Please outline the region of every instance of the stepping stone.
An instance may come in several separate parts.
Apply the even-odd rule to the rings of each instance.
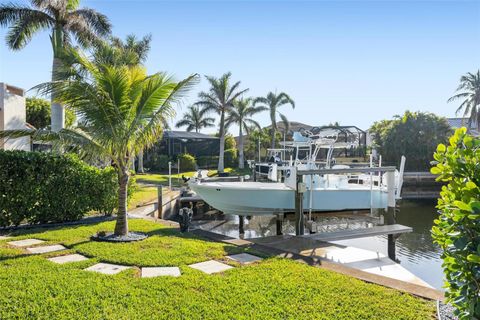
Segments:
[[[238,254],[226,256],[227,258],[238,262],[242,264],[248,264],[259,261],[263,260],[263,259],[257,256],[246,253],[242,253]]]
[[[233,267],[223,263],[214,260],[211,260],[207,261],[190,265],[188,266],[190,267],[201,271],[207,274],[211,274],[225,271],[229,269],[232,269]]]
[[[120,272],[128,269],[132,267],[128,266],[118,265],[113,264],[103,263],[98,263],[88,268],[84,269],[86,271],[91,271],[100,273],[105,274],[112,275],[120,273]]]
[[[40,254],[58,251],[64,250],[68,249],[62,245],[51,245],[49,246],[44,246],[38,247],[26,248],[26,249],[29,253],[36,254]]]
[[[180,269],[177,267],[143,267],[141,270],[141,277],[144,278],[163,276],[168,276],[179,277],[181,274]]]
[[[47,259],[48,260],[55,263],[61,264],[73,262],[77,262],[81,261],[88,260],[88,258],[82,255],[78,254],[69,254],[71,255],[66,255],[54,257]]]
[[[35,245],[45,242],[43,240],[33,239],[23,239],[25,240],[20,240],[8,242],[8,244],[14,246],[19,247],[23,247]]]

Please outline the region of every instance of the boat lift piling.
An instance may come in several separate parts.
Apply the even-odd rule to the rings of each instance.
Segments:
[[[395,167],[370,167],[366,168],[356,168],[334,169],[324,169],[302,170],[296,171],[295,200],[295,232],[297,236],[304,236],[305,230],[303,200],[304,196],[303,195],[306,191],[306,186],[303,180],[303,176],[308,175],[342,174],[353,173],[368,173],[372,175],[377,172],[380,176],[384,172],[386,173],[387,191],[387,206],[386,211],[387,215],[392,215],[395,213],[396,201],[395,178]],[[395,246],[396,240],[401,233],[407,232],[411,232],[411,227],[409,231],[395,232],[393,227],[398,225],[392,225],[391,228],[384,228],[383,233],[388,235],[388,255],[392,260],[396,260],[395,253]],[[355,233],[352,233],[352,238],[354,238]]]

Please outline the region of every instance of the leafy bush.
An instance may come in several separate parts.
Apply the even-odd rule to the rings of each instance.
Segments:
[[[38,129],[42,129],[49,128],[51,121],[51,106],[50,102],[46,100],[41,98],[30,97],[26,99],[26,121]],[[65,117],[66,127],[70,127],[75,122],[76,118],[74,112],[69,109],[65,109]]]
[[[183,171],[192,171],[196,170],[196,161],[195,157],[187,153],[183,154],[179,154],[178,157],[178,158],[180,162],[180,170]]]
[[[434,241],[442,247],[443,251],[442,257],[444,270],[446,277],[446,295],[451,303],[456,306],[458,313],[462,319],[480,319],[480,183],[480,139],[468,135],[465,128],[461,128],[451,137],[449,147],[439,143],[434,157],[436,165],[430,169],[432,173],[438,175],[437,180],[448,184],[442,187],[441,197],[438,201],[438,207],[441,212],[439,219],[435,220],[435,225],[432,229]]]
[[[398,164],[402,155],[406,155],[406,170],[414,171],[419,170],[428,170],[430,161],[437,145],[446,142],[452,131],[445,118],[439,117],[432,113],[416,112],[406,111],[404,115],[393,120],[383,120],[379,122],[375,122],[369,131],[373,134],[374,147],[378,150],[382,157],[385,164],[394,165]]]
[[[237,149],[226,149],[224,153],[224,156],[225,166],[230,167],[236,167],[238,166],[237,155]]]
[[[41,223],[70,221],[80,219],[88,212],[94,210],[105,213],[112,213],[117,206],[117,192],[118,188],[117,175],[114,168],[99,169],[86,164],[74,155],[57,155],[49,153],[14,151],[0,151],[0,226],[17,225],[24,222],[31,223]],[[135,183],[133,179],[129,189],[133,190]]]

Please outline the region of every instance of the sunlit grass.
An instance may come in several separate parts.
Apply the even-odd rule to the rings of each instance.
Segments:
[[[325,270],[312,267],[286,259],[271,258],[249,266],[238,266],[221,274],[207,275],[191,268],[187,264],[213,258],[222,260],[227,253],[241,251],[238,247],[204,240],[188,235],[183,235],[168,227],[141,220],[130,220],[132,230],[147,232],[152,236],[144,241],[126,244],[108,244],[89,241],[90,235],[101,230],[110,230],[113,226],[112,222],[52,229],[17,232],[17,238],[36,238],[45,240],[49,243],[61,243],[69,247],[71,252],[80,252],[92,258],[87,261],[62,265],[57,265],[46,260],[44,256],[25,256],[20,249],[10,249],[5,241],[0,241],[0,319],[245,319],[434,319],[434,303],[389,289]],[[139,267],[149,265],[178,265],[183,275],[177,277],[139,278]],[[83,271],[83,269],[100,261],[129,264],[136,266],[117,275],[112,276]]]

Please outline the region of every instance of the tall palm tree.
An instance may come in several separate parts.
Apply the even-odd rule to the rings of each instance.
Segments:
[[[288,121],[286,117],[277,110],[283,105],[290,104],[295,109],[295,104],[293,100],[286,93],[282,92],[278,94],[271,92],[269,92],[266,97],[259,97],[254,100],[254,105],[260,104],[265,107],[270,111],[271,127],[271,132],[272,136],[271,141],[271,148],[275,148],[276,135],[277,127],[277,119],[276,121],[277,112],[280,117],[284,123]]]
[[[477,126],[477,128],[480,128],[480,70],[478,70],[477,73],[468,73],[460,78],[460,84],[457,89],[457,92],[462,91],[448,99],[448,102],[457,101],[455,100],[461,99],[463,100],[459,107],[457,108],[456,113],[458,113],[463,110],[463,115],[464,117],[469,115],[469,119],[468,123],[469,127],[473,121]]]
[[[49,30],[51,43],[53,51],[52,81],[59,80],[54,76],[57,74],[56,70],[60,65],[64,48],[72,46],[72,38],[76,39],[77,43],[83,47],[89,46],[94,41],[100,37],[104,37],[110,33],[111,26],[106,16],[88,8],[78,8],[80,0],[30,0],[32,6],[24,6],[10,3],[6,4],[0,4],[0,26],[5,27],[11,27],[6,37],[7,46],[13,50],[19,50],[25,47],[34,35],[38,32],[44,30]],[[56,101],[54,92],[52,92],[51,97],[52,102],[51,107],[51,112],[52,130],[57,131],[65,127],[65,112],[63,106]]]
[[[194,130],[198,133],[202,128],[213,127],[215,119],[210,117],[205,117],[204,111],[203,113],[198,106],[193,105],[193,106],[188,107],[188,111],[183,114],[183,118],[174,125],[178,128],[187,126],[186,130],[189,132]]]
[[[199,100],[194,105],[201,107],[203,113],[215,112],[220,116],[219,129],[220,144],[219,153],[218,172],[224,172],[224,159],[225,137],[225,119],[227,111],[233,108],[234,101],[250,89],[239,90],[240,81],[236,82],[231,86],[231,73],[229,72],[222,75],[219,79],[211,76],[205,76],[210,85],[210,88],[208,92],[200,92],[198,96]]]
[[[76,66],[82,69],[78,75],[66,80],[61,80],[41,85],[41,93],[50,93],[55,90],[55,98],[80,116],[83,120],[80,126],[61,130],[57,132],[44,130],[16,130],[0,131],[0,138],[15,138],[30,134],[34,140],[51,142],[67,147],[73,147],[84,156],[96,157],[101,156],[109,159],[117,169],[119,190],[118,197],[118,213],[114,235],[128,235],[127,208],[127,187],[130,173],[131,155],[154,144],[161,137],[164,121],[174,116],[174,106],[193,84],[197,76],[193,75],[177,83],[163,72],[147,75],[144,68],[137,66],[131,67],[96,64],[86,58],[81,54],[71,50],[71,54],[76,56]],[[60,74],[58,79],[63,79],[64,75]]]
[[[226,118],[226,122],[225,126],[227,129],[230,125],[234,124],[238,125],[239,129],[239,168],[242,169],[244,168],[244,142],[243,131],[249,134],[251,128],[261,129],[260,125],[254,120],[251,117],[259,112],[267,110],[267,108],[262,106],[253,107],[253,102],[252,98],[245,98],[243,99],[239,99],[234,102],[234,108],[230,109]]]

